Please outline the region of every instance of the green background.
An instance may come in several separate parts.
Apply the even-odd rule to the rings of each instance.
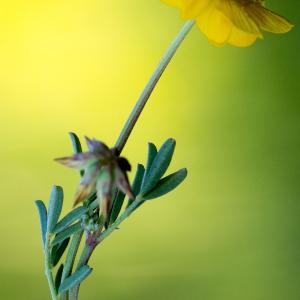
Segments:
[[[169,136],[178,140],[172,170],[185,166],[189,169],[189,177],[179,189],[159,200],[147,203],[124,223],[94,254],[89,264],[95,269],[82,287],[81,299],[143,299],[268,300],[300,300],[300,234],[300,139],[299,28],[297,25],[288,35],[267,35],[248,49],[229,47],[217,48],[210,44],[197,28],[193,29],[163,77],[138,123],[124,151],[133,166],[145,161],[147,142],[152,141],[159,145]],[[66,194],[65,211],[70,209],[75,189],[79,179],[77,173],[54,163],[53,158],[71,154],[67,133],[71,131],[97,138],[112,146],[136,99],[169,43],[183,24],[177,11],[156,1],[129,0],[125,1],[80,0],[24,1],[11,0],[1,4],[0,19],[0,79],[1,190],[0,231],[1,237],[0,258],[0,299],[50,299],[43,269],[43,260],[37,213],[33,201],[39,198],[47,200],[53,184],[63,185]],[[269,1],[269,7],[285,15],[296,24],[300,24],[300,1],[275,1]]]

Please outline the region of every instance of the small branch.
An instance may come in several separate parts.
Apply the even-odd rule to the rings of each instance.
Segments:
[[[86,265],[88,262],[92,253],[96,247],[98,245],[96,244],[92,246],[87,244],[85,244],[85,248],[84,246],[82,253],[80,257],[77,265],[77,269],[78,269],[84,265]]]
[[[78,285],[74,287],[69,291],[69,300],[78,300],[79,292],[79,288],[80,286]]]
[[[98,244],[92,245],[94,246],[89,245],[86,243],[84,247],[77,265],[77,270],[84,265],[86,265],[88,262],[93,252],[97,245]],[[69,291],[69,300],[78,300],[78,299],[80,284],[75,286]]]
[[[97,239],[95,244],[91,245],[87,243],[85,244],[76,269],[78,269],[83,266],[87,264],[92,254],[96,247],[116,229],[117,229],[120,224],[144,201],[143,199],[139,199],[137,198],[124,212],[108,229],[101,233],[99,237]],[[74,287],[69,291],[69,300],[78,300],[78,297],[80,285],[78,285]]]

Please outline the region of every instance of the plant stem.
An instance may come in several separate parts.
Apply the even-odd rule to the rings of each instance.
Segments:
[[[93,246],[89,245],[86,243],[84,247],[80,257],[76,268],[77,270],[84,265],[86,265],[87,264],[89,259],[93,252],[96,247],[96,245]],[[80,284],[77,285],[70,289],[69,294],[69,300],[77,300],[79,292]]]
[[[121,153],[135,125],[140,115],[155,87],[172,58],[183,41],[195,23],[195,21],[187,21],[182,28],[168,49],[155,70],[132,111],[114,147]]]
[[[130,216],[129,215],[145,200],[137,198],[123,213],[110,227],[101,234],[97,240],[97,244],[93,246],[86,244],[85,245],[81,254],[79,261],[77,265],[77,269],[87,264],[93,252],[96,247],[98,245],[106,238],[115,230],[116,230],[121,223],[126,219]],[[69,292],[69,300],[78,300],[78,297],[80,285],[76,285],[76,286],[72,288]]]
[[[95,245],[98,245],[106,238],[116,229],[117,229],[120,224],[127,218],[128,218],[131,213],[145,200],[142,199],[137,197],[135,201],[133,201],[131,205],[127,207],[121,216],[106,230],[101,233],[97,240],[97,244]],[[77,266],[77,270],[78,269],[87,263],[94,249],[97,248],[86,244],[83,250]]]
[[[143,91],[138,100],[125,124],[115,145],[118,153],[121,153],[136,123],[146,104],[163,73],[181,44],[195,23],[195,21],[187,21],[177,35],[167,50]],[[97,241],[97,245],[110,235],[143,201],[142,199],[136,199],[112,225],[100,235]],[[77,269],[86,264],[87,264],[96,246],[92,247],[86,243],[81,254],[77,267]],[[80,284],[70,290],[69,299],[74,300],[78,299],[79,290]]]
[[[51,292],[52,300],[58,300],[57,293],[56,291],[54,282],[51,269],[50,256],[50,250],[49,245],[50,241],[50,237],[49,233],[47,233],[45,243],[44,249],[45,257],[45,274],[47,278],[50,291]]]

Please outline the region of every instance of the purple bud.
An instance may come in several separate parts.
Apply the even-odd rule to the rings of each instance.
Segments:
[[[103,143],[102,142],[95,139],[90,139],[87,137],[85,137],[87,145],[90,151],[93,152],[98,153],[105,156],[110,154],[110,151],[108,147]]]

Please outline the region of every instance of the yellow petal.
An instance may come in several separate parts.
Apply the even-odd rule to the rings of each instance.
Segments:
[[[213,6],[211,8],[204,11],[197,19],[197,24],[201,30],[207,37],[209,40],[218,45],[224,45],[227,41],[230,36],[233,26],[229,19],[222,13]]]
[[[182,11],[182,18],[187,19],[195,19],[207,9],[215,4],[219,0],[183,0]]]
[[[267,31],[275,33],[284,33],[289,31],[293,26],[290,22],[283,17],[271,11],[264,7],[264,2],[257,0],[160,0],[166,3],[181,9],[183,19],[193,19],[197,21],[198,26],[201,30],[214,44],[221,45],[228,43],[235,46],[242,47],[247,47],[254,43],[258,37],[262,37],[262,31]]]
[[[250,17],[255,21],[262,30],[274,33],[285,33],[289,31],[293,28],[293,26],[288,20],[281,16],[269,10],[258,4],[254,3],[248,6],[247,7],[247,12],[249,16]]]
[[[227,0],[223,0],[218,3],[217,8],[221,11],[230,19],[234,26],[246,32],[256,34],[260,34],[260,29],[257,23],[249,16],[248,11],[249,8],[251,4],[244,2],[246,1]],[[260,3],[259,6],[261,6]]]
[[[258,34],[253,34],[245,32],[233,26],[231,33],[228,40],[228,43],[234,46],[241,47],[247,47],[253,44],[260,35]]]

